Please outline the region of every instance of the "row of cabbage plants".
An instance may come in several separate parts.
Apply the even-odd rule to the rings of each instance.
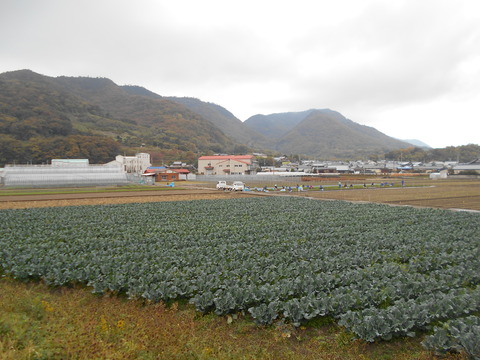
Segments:
[[[427,336],[423,343],[426,348],[432,350],[441,355],[442,355],[450,351],[462,351],[466,353],[472,358],[476,360],[480,360],[480,317],[476,316],[470,316],[465,318],[452,320],[446,322],[440,326],[435,326],[433,335]]]
[[[317,317],[330,316],[361,338],[369,341],[407,335],[413,336],[417,330],[430,330],[430,325],[480,312],[480,214],[371,204],[355,204],[337,201],[319,201],[299,198],[269,197],[258,198],[34,209],[0,211],[0,267],[3,272],[20,279],[37,278],[56,286],[72,283],[85,283],[99,294],[109,291],[124,293],[133,298],[141,297],[153,301],[187,299],[201,312],[213,311],[219,315],[242,311],[249,313],[258,324],[269,324],[281,317],[297,326]]]

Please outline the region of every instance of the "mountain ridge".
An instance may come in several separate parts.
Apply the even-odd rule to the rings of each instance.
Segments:
[[[247,125],[251,126],[266,137],[275,136],[277,140],[274,145],[275,150],[280,152],[306,154],[322,158],[332,158],[339,157],[352,158],[374,154],[410,146],[408,143],[390,137],[371,127],[356,123],[346,118],[338,112],[330,109],[312,109],[301,112],[291,113],[278,113],[270,115],[256,115],[246,120]],[[276,123],[282,124],[276,127]]]
[[[190,109],[190,110],[199,114],[210,121],[227,135],[236,141],[250,147],[262,148],[262,143],[264,148],[264,145],[269,143],[267,138],[257,132],[246,126],[244,122],[235,117],[230,111],[217,104],[204,102],[198,99],[189,97],[166,97],[168,99],[183,105]]]
[[[19,71],[0,74],[0,134],[4,143],[13,144],[18,151],[6,151],[0,163],[28,161],[45,162],[54,157],[70,157],[87,156],[96,161],[108,161],[120,152],[121,148],[130,153],[146,146],[153,152],[163,150],[185,155],[192,160],[202,153],[228,152],[234,151],[236,143],[210,122],[187,108],[162,97],[153,99],[143,95],[133,95],[107,78],[65,77],[49,77],[27,70]],[[59,141],[58,136],[77,136],[95,136],[97,140],[102,139],[106,143],[117,143],[111,153],[98,156],[82,150],[79,143],[66,152],[56,151],[53,141]],[[33,142],[41,141],[48,143],[43,156],[38,153],[32,155]]]
[[[265,115],[257,114],[243,122],[222,106],[187,97],[170,97],[157,94],[141,86],[133,85],[118,85],[108,78],[74,77],[65,76],[49,77],[26,69],[0,74],[0,135],[10,143],[24,142],[25,148],[31,147],[28,142],[62,136],[95,136],[116,143],[116,150],[122,148],[126,151],[135,151],[141,147],[155,153],[188,154],[189,160],[201,154],[224,153],[243,153],[255,151],[264,151],[271,154],[275,153],[298,154],[317,157],[342,158],[365,156],[372,153],[376,154],[408,146],[404,142],[391,138],[375,129],[358,124],[346,118],[338,112],[328,109],[310,109],[305,111]],[[40,160],[27,152],[22,155],[19,151],[16,157]],[[75,147],[67,153],[71,156],[81,156],[81,151],[74,152]],[[59,156],[53,150],[44,156]]]

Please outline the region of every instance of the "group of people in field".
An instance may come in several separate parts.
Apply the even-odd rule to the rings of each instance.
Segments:
[[[296,184],[296,187],[288,186],[278,186],[276,183],[272,189],[266,186],[262,188],[256,188],[256,191],[266,192],[271,191],[289,192],[296,191],[298,192],[310,190],[315,190],[316,186],[308,185],[302,185]],[[375,186],[384,187],[393,187],[395,184],[392,182],[383,182],[379,184],[376,184],[372,182],[370,187],[377,187]],[[338,185],[338,189],[353,189],[355,184],[349,184],[345,183],[343,184],[339,180]],[[325,189],[324,185],[319,185],[317,190],[324,191]],[[403,187],[405,186],[405,182],[402,178],[401,182],[401,186]],[[368,188],[367,184],[363,182],[363,188]]]

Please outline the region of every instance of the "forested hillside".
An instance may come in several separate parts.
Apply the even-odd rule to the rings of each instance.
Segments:
[[[234,116],[231,112],[216,104],[204,102],[194,98],[182,97],[169,97],[168,99],[183,105],[191,110],[207,119],[227,135],[239,143],[244,144],[251,148],[262,149],[272,148],[273,142],[267,137],[251,128]]]
[[[251,117],[245,121],[246,125],[260,133],[266,137],[273,138],[277,138],[277,139],[287,133],[302,121],[314,110],[312,109],[306,111],[298,112],[279,113],[266,115],[258,114]]]
[[[371,127],[358,124],[346,118],[338,112],[327,109],[318,110],[312,109],[307,111],[292,113],[285,113],[266,115],[257,115],[247,120],[246,124],[265,135],[276,138],[274,149],[283,153],[306,154],[321,159],[332,159],[336,158],[351,159],[366,157],[373,154],[383,154],[391,150],[405,148],[411,145],[386,135]]]
[[[0,164],[11,163],[45,163],[56,157],[89,158],[92,163],[109,161],[122,152],[134,152],[143,147],[155,152],[160,157],[162,153],[196,158],[197,154],[213,152],[229,152],[234,150],[236,144],[212,123],[178,103],[159,97],[155,98],[146,94],[133,94],[107,79],[97,78],[46,77],[27,70],[0,74]]]
[[[21,71],[13,73],[0,74],[0,165],[8,163],[45,163],[55,157],[74,157],[89,158],[91,162],[100,162],[109,161],[120,152],[121,144],[111,137],[106,136],[92,130],[81,130],[79,124],[100,122],[99,119],[104,119],[105,115],[99,107],[83,102],[53,86],[50,79],[28,71]]]

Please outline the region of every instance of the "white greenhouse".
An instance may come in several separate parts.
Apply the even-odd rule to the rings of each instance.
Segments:
[[[36,165],[8,165],[4,168],[2,180],[3,185],[7,187],[54,187],[77,186],[95,186],[118,185],[124,185],[129,183],[126,173],[121,164],[96,165],[80,164],[76,165],[70,164],[68,166]]]

